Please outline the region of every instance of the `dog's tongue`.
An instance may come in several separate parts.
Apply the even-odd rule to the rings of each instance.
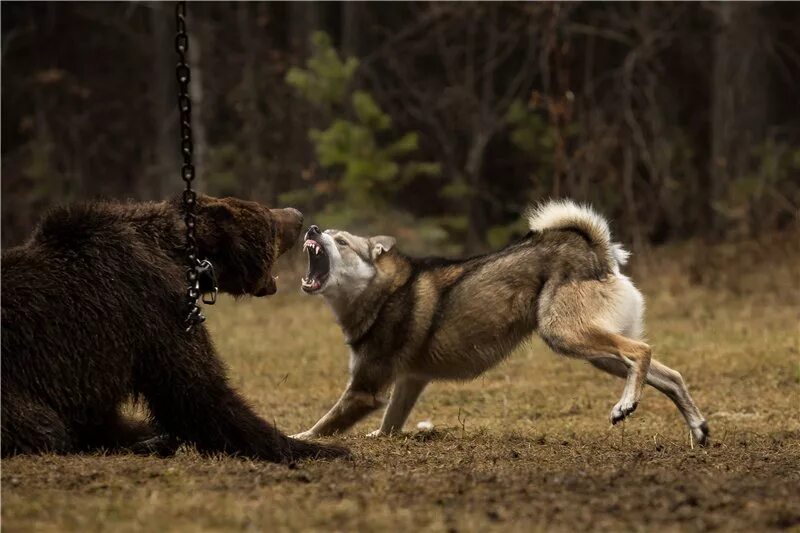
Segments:
[[[320,288],[321,284],[320,280],[310,275],[302,279],[302,288],[307,291],[314,291]]]
[[[310,264],[306,276],[302,280],[302,289],[307,292],[312,292],[318,290],[322,285],[322,279],[326,276],[326,272],[319,272],[315,269],[315,265]]]

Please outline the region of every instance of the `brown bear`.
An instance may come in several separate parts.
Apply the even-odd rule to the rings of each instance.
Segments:
[[[202,453],[221,452],[278,462],[310,457],[331,457],[346,454],[346,449],[292,440],[260,417],[227,382],[225,367],[218,357],[206,328],[201,325],[186,332],[184,223],[179,199],[164,202],[138,203],[95,202],[58,208],[44,217],[26,244],[2,252],[2,398],[1,439],[2,455],[44,452],[64,453],[94,449],[173,450],[179,441],[193,444]],[[246,200],[200,196],[196,203],[198,256],[214,264],[220,290],[235,295],[269,295],[277,290],[270,270],[275,259],[294,244],[301,230],[302,215],[294,209],[270,209]],[[120,405],[131,397],[144,400],[151,414],[149,423],[128,420],[120,414]]]

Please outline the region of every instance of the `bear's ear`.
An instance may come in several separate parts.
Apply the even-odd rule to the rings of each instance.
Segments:
[[[200,206],[198,212],[198,216],[206,217],[210,223],[216,223],[218,224],[228,222],[234,219],[234,213],[230,206],[223,202],[217,201],[218,202],[209,203],[204,206]]]
[[[371,256],[373,260],[377,259],[382,253],[387,252],[392,249],[395,244],[396,240],[394,237],[388,236],[377,236],[370,238]]]
[[[213,200],[212,201],[198,202],[198,208],[196,213],[197,221],[197,240],[202,253],[208,254],[214,253],[222,246],[227,246],[225,243],[229,242],[234,237],[231,233],[233,223],[235,218],[235,214],[231,207],[223,201]]]

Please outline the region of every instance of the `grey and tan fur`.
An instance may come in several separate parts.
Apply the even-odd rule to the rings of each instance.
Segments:
[[[312,428],[294,437],[311,438],[344,431],[383,404],[381,397],[391,384],[394,388],[377,435],[400,432],[412,408],[429,381],[474,378],[501,361],[533,332],[537,332],[556,353],[586,360],[600,370],[626,379],[621,398],[609,413],[612,424],[622,421],[636,409],[646,382],[669,397],[683,415],[695,439],[704,445],[709,435],[707,423],[695,405],[680,374],[651,358],[651,347],[643,341],[644,299],[621,269],[629,254],[612,241],[607,221],[591,209],[568,201],[548,202],[528,213],[530,232],[525,238],[495,253],[464,260],[407,257],[396,248],[394,238],[383,236],[364,238],[339,230],[320,231],[313,225],[306,235],[305,248],[309,254],[309,275],[302,281],[305,292],[323,295],[332,308],[351,348],[350,379],[339,401]]]

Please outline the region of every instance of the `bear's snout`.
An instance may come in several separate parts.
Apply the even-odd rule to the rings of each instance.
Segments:
[[[258,297],[263,297],[272,295],[277,292],[277,285],[274,277],[268,274],[262,285],[252,292],[253,296]]]

